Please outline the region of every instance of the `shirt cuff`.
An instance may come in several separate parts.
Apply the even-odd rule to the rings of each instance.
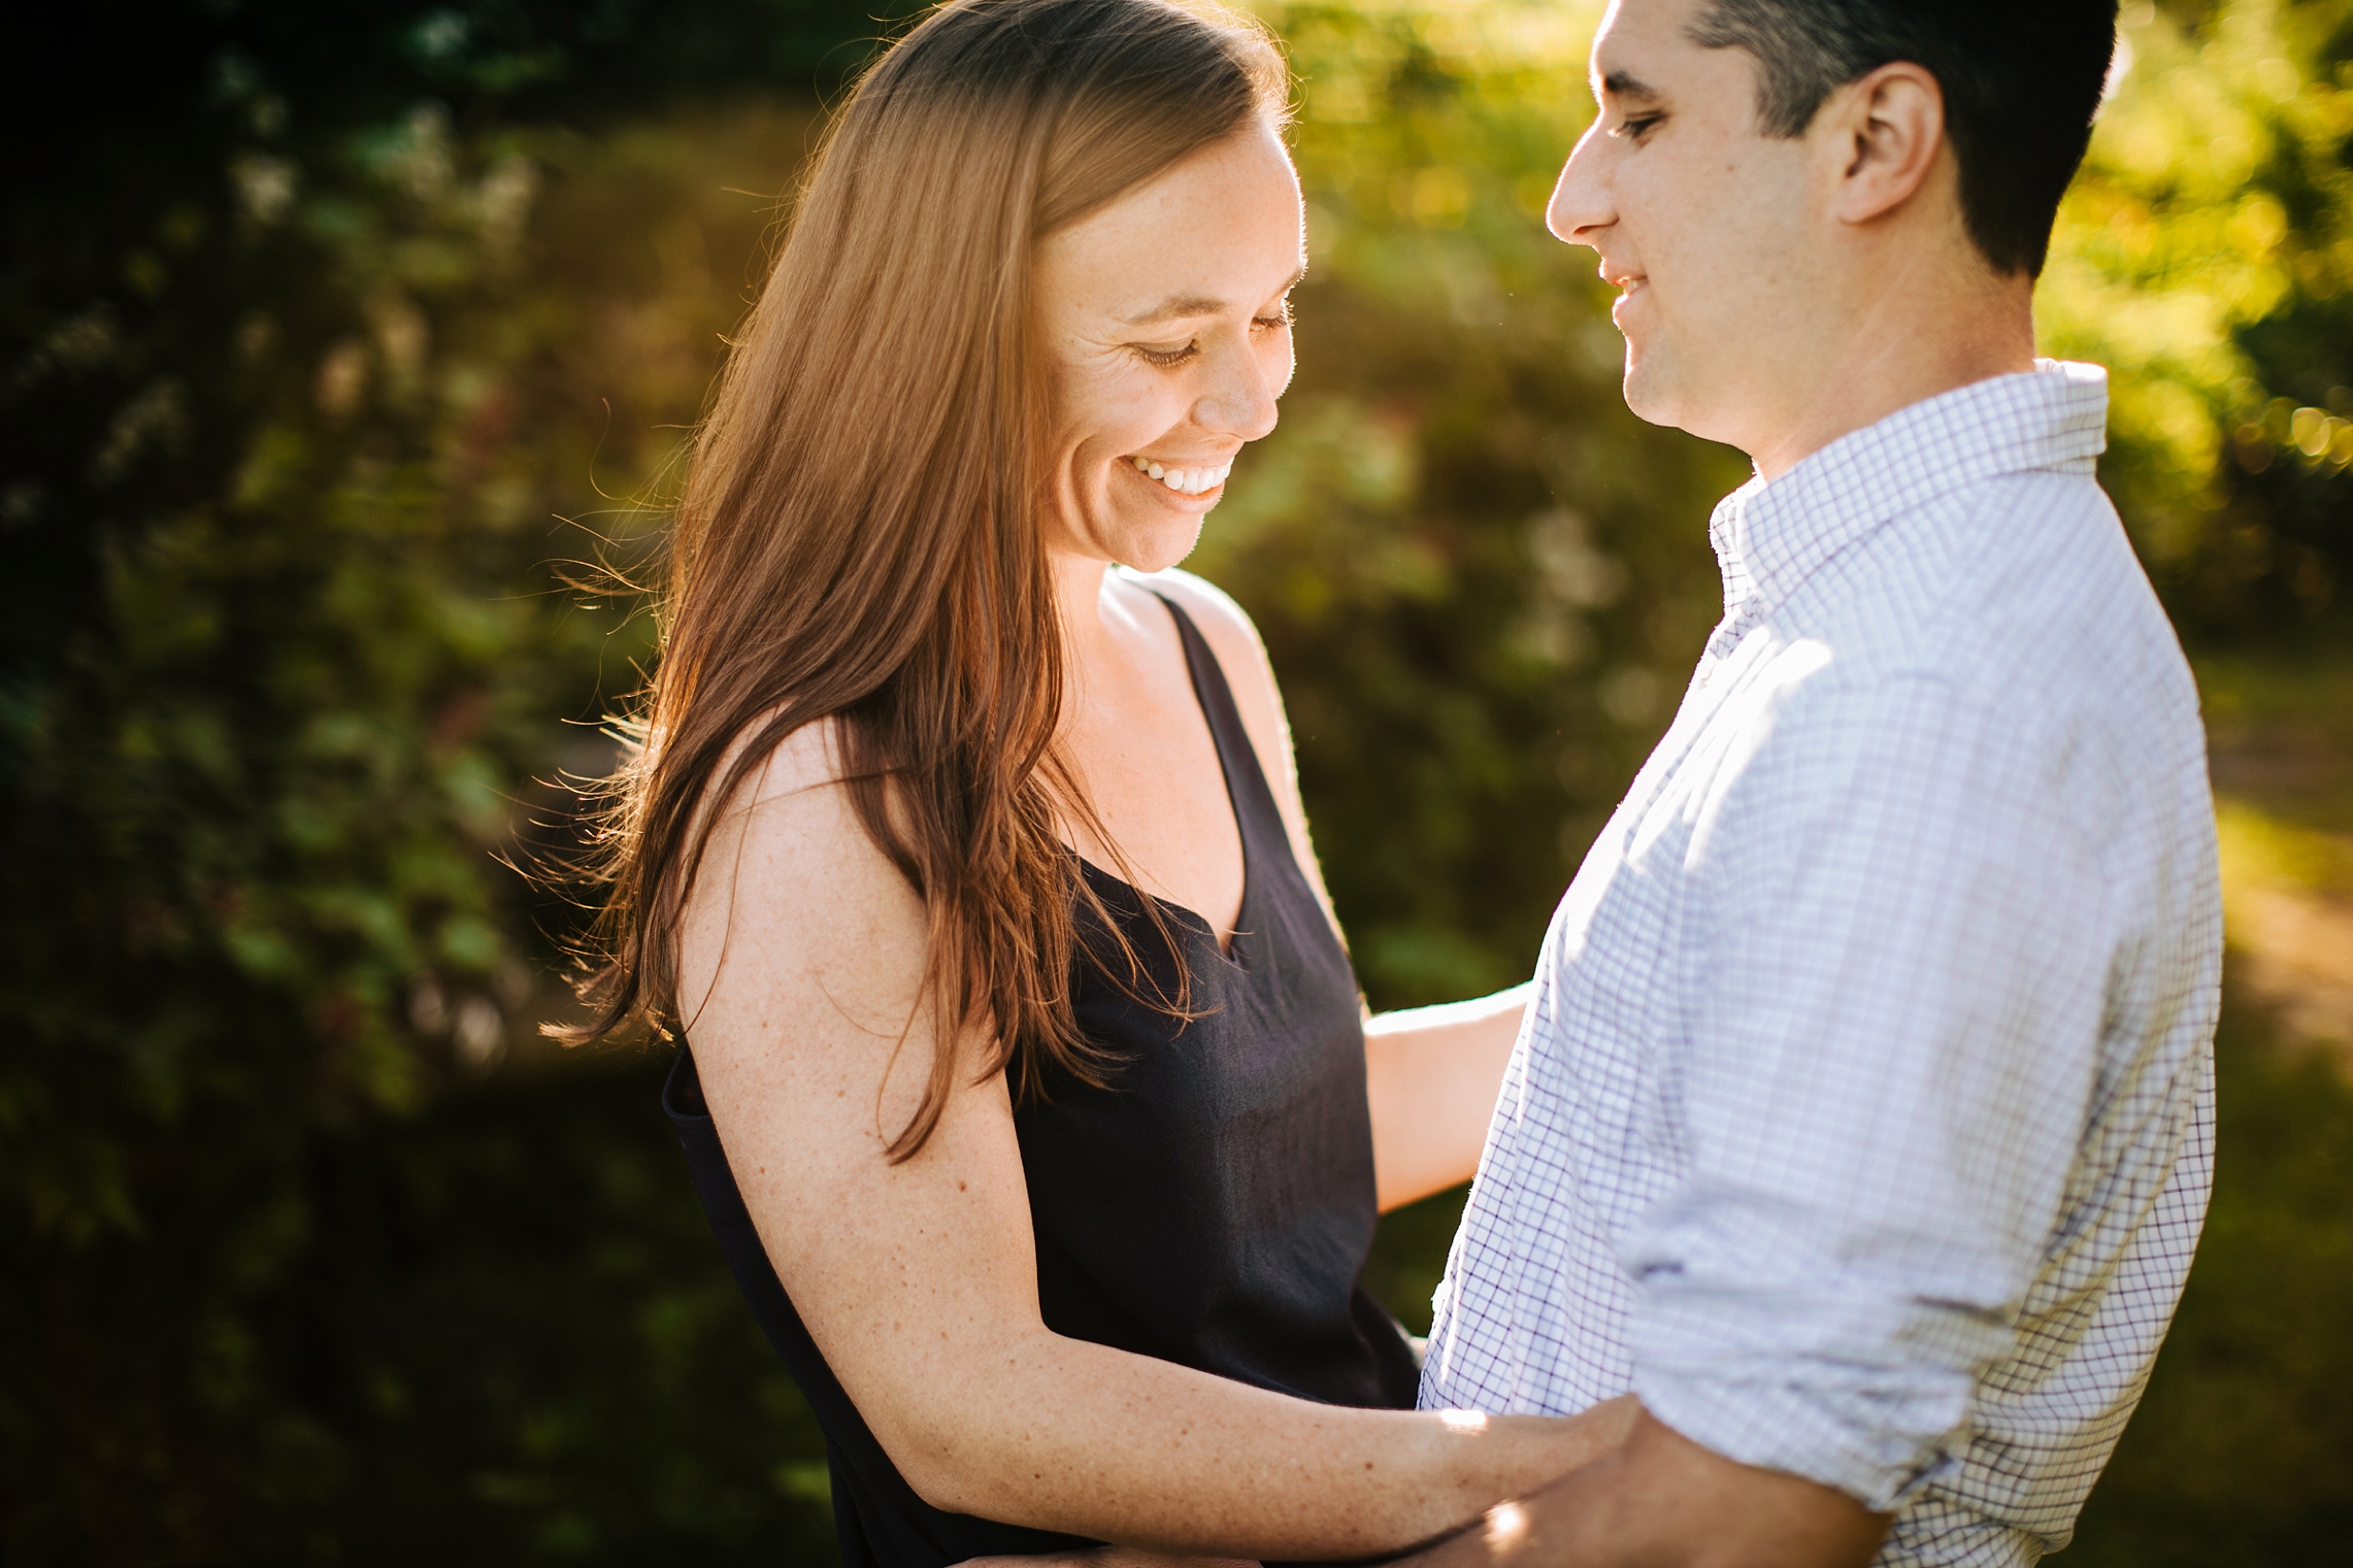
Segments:
[[[1737,1462],[1798,1476],[1843,1491],[1875,1513],[1897,1513],[1924,1487],[1957,1468],[1967,1443],[1976,1379],[1966,1371],[1891,1359],[1878,1364],[1824,1358],[1815,1347],[1774,1346],[1770,1311],[1759,1321],[1756,1301],[1745,1302],[1740,1324],[1716,1321],[1725,1303],[1652,1301],[1637,1312],[1633,1326],[1634,1391],[1651,1415],[1686,1439]],[[1792,1301],[1785,1328],[1821,1319]]]

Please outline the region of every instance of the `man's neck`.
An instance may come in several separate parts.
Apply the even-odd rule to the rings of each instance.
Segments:
[[[2030,370],[2035,362],[2031,279],[1981,273],[1964,287],[1913,288],[1891,278],[1873,290],[1868,307],[1847,318],[1839,340],[1812,367],[1781,389],[1785,416],[1744,445],[1765,481],[1776,480],[1816,450],[1920,402],[1990,377]]]

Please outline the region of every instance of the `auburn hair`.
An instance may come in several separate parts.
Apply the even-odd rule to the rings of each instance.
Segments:
[[[887,1148],[900,1161],[925,1146],[961,1073],[1007,1072],[1018,1096],[1039,1091],[1056,1067],[1099,1083],[1102,1061],[1073,1021],[1074,898],[1092,898],[1057,824],[1099,825],[1058,744],[1066,654],[1043,537],[1045,376],[1032,347],[1030,279],[1038,242],[1262,117],[1287,118],[1289,74],[1266,30],[1238,13],[1168,0],[949,0],[884,51],[848,94],[809,168],[787,235],[696,436],[672,537],[657,667],[627,729],[639,743],[606,787],[591,856],[602,904],[588,947],[588,1022],[552,1033],[576,1044],[643,1022],[663,1035],[681,1028],[674,938],[719,811],[782,742],[804,725],[832,720],[837,760],[862,826],[924,902],[928,934],[924,985],[940,1037],[922,1102]],[[986,1033],[987,1061],[963,1062],[958,1041]]]

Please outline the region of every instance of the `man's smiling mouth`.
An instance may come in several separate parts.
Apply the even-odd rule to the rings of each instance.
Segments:
[[[1614,272],[1605,265],[1600,273],[1604,280],[1619,290],[1618,296],[1612,303],[1610,309],[1611,320],[1623,329],[1624,324],[1621,313],[1635,297],[1647,289],[1647,275],[1624,272]]]

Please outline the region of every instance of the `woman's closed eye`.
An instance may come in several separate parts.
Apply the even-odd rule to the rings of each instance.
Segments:
[[[1613,134],[1628,138],[1639,144],[1665,116],[1662,113],[1649,113],[1626,117],[1616,129]]]
[[[1133,351],[1147,363],[1161,367],[1173,367],[1199,356],[1201,349],[1197,337],[1178,347],[1168,347],[1142,345],[1130,345]]]

